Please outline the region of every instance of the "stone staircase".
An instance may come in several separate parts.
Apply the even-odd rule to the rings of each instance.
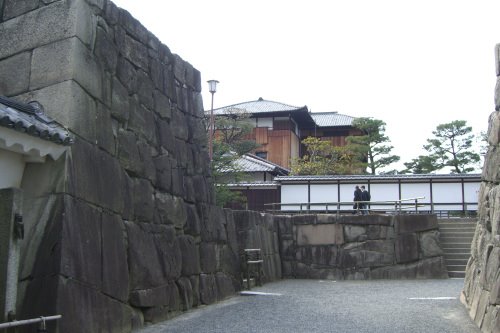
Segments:
[[[475,230],[477,221],[477,218],[448,218],[444,219],[438,219],[441,246],[444,252],[444,256],[450,279],[454,277],[460,278],[465,277],[465,271],[467,263],[470,257],[471,245]]]

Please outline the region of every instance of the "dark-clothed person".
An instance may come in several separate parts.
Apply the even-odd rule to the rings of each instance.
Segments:
[[[370,195],[369,191],[366,190],[365,186],[361,186],[361,201],[363,201],[364,202],[360,203],[361,207],[360,208],[363,215],[368,214],[368,203],[371,199],[371,195]]]
[[[357,214],[355,213],[361,214],[359,210],[362,208],[361,205],[362,204],[358,201],[362,201],[362,192],[360,188],[356,184],[354,194],[354,200],[353,198],[354,204],[353,206],[354,212],[353,214]]]

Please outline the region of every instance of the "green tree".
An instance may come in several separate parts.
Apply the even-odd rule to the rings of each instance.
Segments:
[[[428,173],[446,168],[450,168],[452,173],[465,173],[473,171],[477,165],[480,159],[480,155],[472,150],[474,135],[472,132],[472,127],[468,126],[465,120],[457,120],[447,123],[438,125],[432,133],[434,137],[427,140],[427,144],[422,147],[430,154],[422,155],[408,163],[404,163],[408,171],[415,173]]]
[[[350,136],[347,138],[348,142],[358,148],[359,152],[365,154],[367,159],[367,166],[369,173],[374,174],[380,169],[400,160],[399,156],[390,154],[394,146],[387,144],[391,141],[389,139],[385,134],[385,128],[386,124],[384,121],[376,119],[363,117],[364,118],[356,118],[353,122],[353,126],[361,130],[365,134],[360,136]]]
[[[224,115],[217,116],[215,120],[215,130],[213,144],[213,154],[211,167],[213,180],[215,185],[216,205],[223,206],[230,202],[245,202],[245,197],[238,191],[231,190],[228,184],[233,183],[237,183],[245,180],[246,176],[243,170],[238,166],[237,160],[243,155],[250,152],[258,147],[255,141],[248,138],[252,130],[253,126],[249,119],[249,115],[244,111],[237,109],[226,111]]]
[[[325,141],[315,137],[309,137],[301,141],[306,146],[307,154],[300,158],[293,159],[291,163],[291,175],[325,175],[340,174],[359,173],[365,166],[360,160],[359,154],[352,145],[342,146],[333,146],[330,141]]]

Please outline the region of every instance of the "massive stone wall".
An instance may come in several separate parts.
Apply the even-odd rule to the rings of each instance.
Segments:
[[[487,139],[489,147],[485,159],[482,176],[482,182],[479,194],[478,221],[474,238],[471,247],[471,257],[467,266],[464,288],[462,294],[462,300],[469,310],[471,317],[483,332],[500,332],[500,50],[500,49],[500,44],[495,47],[497,83],[495,90],[495,111],[490,115]]]
[[[343,280],[348,279],[404,279],[427,278],[447,278],[448,276],[439,239],[437,219],[435,215],[405,215],[387,216],[379,215],[357,216],[315,215],[299,215],[290,217],[284,216],[276,217],[279,226],[281,253],[284,277],[327,279]]]
[[[76,140],[65,158],[41,164],[28,164],[23,178],[26,236],[23,243],[19,295],[21,301],[18,319],[62,313],[63,317],[56,328],[60,332],[127,332],[148,322],[158,321],[192,307],[221,300],[241,288],[239,251],[233,213],[215,206],[203,122],[200,75],[198,70],[173,53],[128,13],[106,0],[0,0],[0,94],[26,101],[36,100],[43,105],[47,114],[68,128]],[[276,257],[276,251],[270,249],[266,252]]]

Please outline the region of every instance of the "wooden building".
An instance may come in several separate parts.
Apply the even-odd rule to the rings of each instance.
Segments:
[[[290,161],[294,158],[304,156],[305,150],[300,141],[310,136],[317,137],[331,141],[334,146],[343,146],[347,136],[362,134],[352,126],[353,117],[333,112],[310,113],[307,106],[297,107],[260,98],[258,100],[241,103],[215,109],[213,114],[217,117],[231,115],[238,113],[246,114],[253,125],[251,139],[255,140],[260,146],[253,154],[285,168],[290,168]]]

